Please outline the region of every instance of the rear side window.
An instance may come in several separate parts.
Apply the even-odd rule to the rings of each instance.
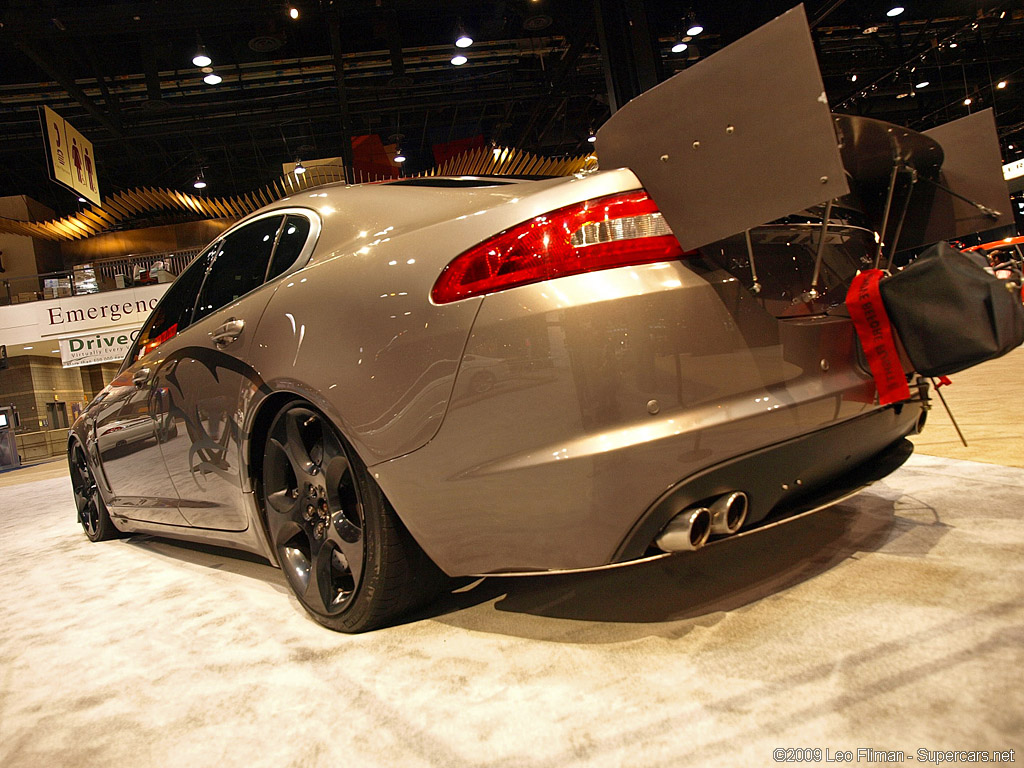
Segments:
[[[195,321],[201,319],[262,285],[284,216],[271,216],[256,221],[237,230],[223,239],[220,250],[210,268],[196,307]]]
[[[289,213],[280,235],[267,276],[268,282],[288,270],[300,255],[310,232],[310,221],[304,216]]]
[[[191,324],[196,297],[207,269],[215,256],[220,244],[216,243],[192,262],[168,289],[162,300],[151,315],[137,340],[130,359],[134,362],[167,340],[172,338]]]

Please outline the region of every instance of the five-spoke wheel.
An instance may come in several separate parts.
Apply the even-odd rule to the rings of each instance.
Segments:
[[[388,504],[358,457],[331,422],[305,402],[295,401],[277,413],[269,428],[263,463],[261,495],[270,540],[289,584],[305,609],[318,621],[334,629],[352,632],[368,629],[390,619],[436,589],[439,572],[421,552]]]
[[[88,538],[93,541],[99,541],[117,537],[119,533],[112,523],[93,474],[89,466],[83,449],[80,444],[76,443],[70,448],[68,457],[74,497],[77,510],[77,516]]]

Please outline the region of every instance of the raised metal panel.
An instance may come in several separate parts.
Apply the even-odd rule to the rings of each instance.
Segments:
[[[684,248],[692,249],[849,192],[803,6],[798,6],[714,55],[639,96],[617,112],[597,133],[597,148],[602,168],[630,167],[651,194]]]
[[[995,217],[988,215],[973,204],[928,183],[919,183],[914,193],[898,247],[906,248],[954,238],[1013,224],[1013,218],[1008,188],[1002,173],[1002,160],[993,111],[988,109],[923,132],[940,144],[945,156],[939,179],[941,184],[959,195],[983,205],[999,214]]]

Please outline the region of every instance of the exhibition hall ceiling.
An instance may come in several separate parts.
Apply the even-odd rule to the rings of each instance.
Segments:
[[[208,183],[203,195],[242,195],[279,177],[286,163],[340,156],[345,129],[368,147],[388,147],[387,164],[399,145],[407,159],[404,172],[420,172],[457,147],[496,143],[550,156],[577,155],[591,148],[586,139],[611,115],[600,41],[625,17],[644,21],[630,28],[651,46],[654,77],[662,80],[696,63],[794,5],[793,0],[757,0],[670,2],[659,0],[509,0],[494,2],[403,0],[220,0],[216,2],[12,0],[0,7],[0,195],[28,194],[65,215],[81,207],[76,196],[48,179],[38,107],[48,105],[92,142],[104,195],[145,185],[194,192],[192,183],[200,172]],[[926,129],[983,108],[994,107],[1005,161],[1019,159],[1024,138],[1024,2],[906,0],[902,14],[887,16],[895,1],[809,0],[806,5],[831,108]],[[201,45],[211,60],[206,73],[192,61]],[[343,61],[344,99],[340,99],[335,60]],[[462,30],[475,40],[467,49],[453,45]],[[618,52],[620,61],[644,55],[632,49]],[[703,31],[685,35],[697,23]],[[467,62],[451,63],[460,52]]]

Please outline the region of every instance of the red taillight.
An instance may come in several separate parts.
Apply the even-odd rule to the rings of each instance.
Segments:
[[[534,218],[505,231],[459,255],[443,271],[430,294],[434,302],[440,304],[564,276],[618,267],[678,259],[683,255],[682,249],[653,202],[643,190],[588,201],[563,208]]]

